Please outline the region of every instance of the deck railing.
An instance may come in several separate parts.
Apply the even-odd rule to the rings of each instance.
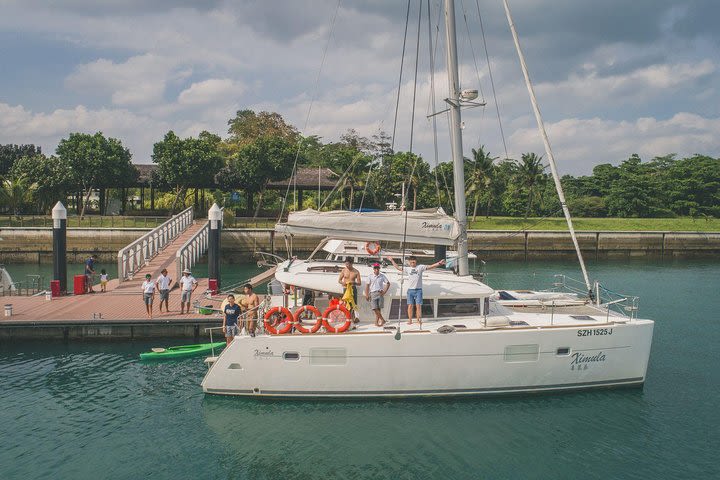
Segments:
[[[193,207],[189,207],[168,220],[122,249],[118,253],[118,277],[120,282],[128,280],[141,268],[153,258],[171,242],[193,223]]]

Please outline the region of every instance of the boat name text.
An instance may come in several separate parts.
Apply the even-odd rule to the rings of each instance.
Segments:
[[[254,352],[254,357],[258,358],[267,358],[272,357],[274,356],[273,351],[268,350],[262,351],[264,350],[255,349]]]

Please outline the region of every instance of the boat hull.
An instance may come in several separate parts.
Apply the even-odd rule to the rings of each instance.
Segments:
[[[203,391],[212,394],[277,397],[388,397],[494,395],[642,385],[645,380],[654,324],[649,320],[635,320],[631,322],[596,326],[458,331],[447,334],[405,331],[397,341],[393,332],[366,334],[285,335],[248,337],[238,337],[213,364],[202,382]]]

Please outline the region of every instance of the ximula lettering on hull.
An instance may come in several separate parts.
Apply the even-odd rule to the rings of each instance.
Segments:
[[[425,221],[421,223],[421,228],[424,229],[435,231],[445,230],[448,231],[451,229],[451,225],[449,224],[433,223]]]
[[[601,351],[594,355],[588,355],[578,352],[572,354],[571,359],[571,370],[587,370],[589,364],[605,362],[606,357],[604,353]]]

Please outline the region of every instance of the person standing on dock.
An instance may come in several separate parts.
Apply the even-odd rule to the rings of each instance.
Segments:
[[[95,293],[93,288],[95,271],[95,263],[97,256],[93,253],[85,262],[85,268],[84,273],[86,277],[86,293]]]
[[[259,298],[253,291],[252,284],[245,284],[243,287],[245,298],[240,302],[246,310],[245,318],[246,320],[246,329],[251,337],[255,337],[255,330],[258,316],[257,309],[259,305]]]
[[[106,291],[108,280],[108,275],[105,269],[101,269],[100,282],[100,284],[101,292],[105,293]]]
[[[153,319],[153,305],[156,286],[155,282],[152,279],[151,274],[146,274],[145,279],[142,285],[143,296],[143,300],[145,305],[148,318]]]
[[[386,276],[380,271],[381,265],[378,263],[373,263],[373,272],[368,277],[367,283],[365,287],[365,299],[370,302],[371,308],[375,314],[376,318],[376,326],[381,326],[385,324],[385,320],[381,312],[384,305],[384,296],[387,292],[390,286],[390,283]]]
[[[415,311],[415,316],[421,326],[422,323],[422,306],[423,302],[422,289],[422,276],[424,271],[433,269],[445,264],[445,260],[441,260],[431,265],[418,265],[416,256],[408,256],[408,266],[399,267],[392,257],[387,257],[396,269],[406,274],[408,278],[407,283],[407,302],[409,325],[413,324],[413,308]]]
[[[227,296],[227,303],[223,310],[223,331],[225,335],[227,345],[229,346],[235,336],[239,334],[238,324],[237,324],[241,309],[239,305],[235,303],[235,296],[231,294]]]
[[[192,275],[190,270],[186,269],[183,272],[183,277],[179,281],[181,288],[181,315],[185,313],[185,308],[187,308],[187,313],[190,313],[190,308],[191,296],[194,291],[197,287],[198,283],[196,279]]]
[[[162,313],[163,302],[165,303],[166,313],[169,313],[169,296],[170,288],[172,284],[172,279],[168,276],[168,272],[166,268],[162,268],[161,275],[157,279],[157,287],[160,293],[160,306],[159,304],[160,313]]]

